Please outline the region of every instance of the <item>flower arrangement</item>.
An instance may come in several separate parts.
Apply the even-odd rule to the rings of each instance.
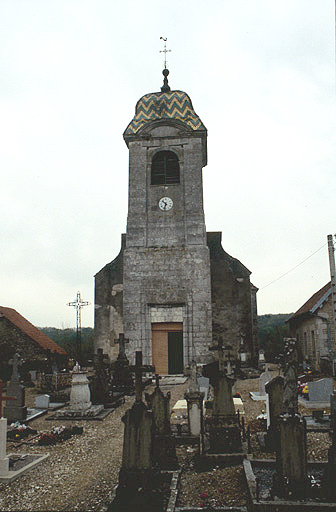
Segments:
[[[214,506],[216,505],[217,500],[215,494],[211,499],[208,492],[206,491],[205,491],[200,494],[200,498],[203,500],[200,503],[200,507],[204,508],[205,511],[211,511],[215,510]],[[222,494],[224,493],[224,489],[219,487],[218,491],[221,495]]]
[[[37,431],[28,426],[17,421],[17,422],[13,423],[10,425],[10,429],[7,433],[7,439],[13,441],[18,441],[26,438],[37,433]]]
[[[68,440],[74,435],[83,434],[83,427],[79,427],[75,426],[71,428],[66,427],[63,425],[58,426],[54,426],[50,433],[42,433],[38,441],[38,445],[54,445],[58,442],[62,442]]]

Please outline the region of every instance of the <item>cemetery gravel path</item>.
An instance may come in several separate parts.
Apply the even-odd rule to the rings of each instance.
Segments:
[[[125,403],[113,412],[103,421],[64,421],[65,426],[79,425],[84,427],[84,433],[57,445],[49,447],[37,446],[24,446],[7,452],[24,453],[49,453],[50,457],[35,468],[10,484],[0,484],[0,512],[34,511],[38,512],[49,511],[62,512],[81,511],[86,512],[95,511],[100,512],[107,501],[112,490],[117,483],[121,461],[123,437],[123,425],[121,418],[134,401],[134,397],[127,397]],[[265,406],[262,402],[253,402],[249,397],[249,391],[258,390],[258,378],[237,382],[237,390],[242,394],[245,410],[246,423],[253,421]],[[312,433],[308,435],[308,460],[326,460],[330,441],[328,434]],[[163,392],[171,391],[171,405],[173,406],[178,399],[183,398],[187,388],[186,384],[162,388]],[[29,424],[40,432],[49,432],[54,425],[62,424],[62,422],[45,421],[46,415]],[[252,439],[252,446],[255,456],[262,458],[273,457],[273,454],[261,453],[253,434]],[[195,494],[195,484],[191,481],[185,486],[186,498]],[[35,395],[28,389],[26,393],[26,402],[29,407],[33,404]],[[226,485],[226,495],[231,494],[230,485]],[[237,489],[232,488],[232,499]],[[146,392],[152,392],[147,387]],[[301,411],[306,415],[308,411]]]
[[[114,411],[104,421],[68,421],[63,423],[67,426],[73,425],[84,426],[84,434],[75,436],[68,440],[55,446],[22,446],[14,450],[7,448],[7,453],[49,453],[50,457],[32,470],[10,484],[0,484],[0,511],[6,512],[31,511],[55,511],[59,512],[84,511],[98,511],[102,509],[115,485],[117,484],[122,454],[123,432],[123,425],[121,418],[134,401],[134,397],[126,397],[125,403]],[[54,422],[45,420],[46,415],[28,424],[35,430],[49,432],[54,425],[62,424],[62,421]],[[175,403],[177,399],[182,398],[186,389],[186,384],[162,388],[164,392],[170,391],[172,396],[171,403]],[[33,401],[33,397],[29,397],[27,393],[27,401],[29,406],[29,398]],[[146,391],[151,392],[150,386]]]

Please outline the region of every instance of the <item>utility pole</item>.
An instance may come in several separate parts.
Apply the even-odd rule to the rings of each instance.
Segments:
[[[334,333],[334,346],[331,348],[335,350],[336,344],[336,278],[335,265],[334,244],[333,240],[334,236],[329,234],[327,238],[328,240],[328,245],[329,263],[330,269],[331,285],[331,289],[332,295],[331,293],[332,307],[332,321]]]
[[[76,301],[71,302],[67,303],[68,306],[72,306],[76,308],[76,322],[77,326],[76,341],[76,359],[80,365],[81,363],[81,309],[85,306],[89,305],[91,303],[87,301],[83,301],[82,302],[80,293],[78,290],[77,294]]]

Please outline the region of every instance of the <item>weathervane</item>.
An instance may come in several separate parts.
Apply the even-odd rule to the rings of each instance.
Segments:
[[[164,92],[169,92],[170,90],[170,88],[168,84],[168,79],[169,71],[167,68],[167,63],[166,56],[167,52],[171,52],[171,50],[167,50],[166,45],[167,38],[161,37],[160,37],[164,42],[164,50],[161,50],[160,53],[164,53],[165,55],[164,64],[164,68],[162,72],[164,77],[163,86],[161,87],[161,91]]]
[[[164,42],[164,49],[160,51],[160,53],[164,53],[165,54],[164,61],[164,69],[167,69],[167,65],[166,54],[169,52],[171,52],[171,50],[167,50],[166,46],[167,38],[161,37],[160,37]]]

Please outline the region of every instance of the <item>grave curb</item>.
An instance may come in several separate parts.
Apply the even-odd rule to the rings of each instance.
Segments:
[[[22,468],[16,471],[9,471],[8,475],[6,476],[0,476],[0,482],[3,483],[10,483],[17,478],[32,469],[39,464],[49,457],[50,453],[44,454],[21,454],[20,452],[20,455],[36,455],[37,458]],[[9,457],[12,455],[15,456],[18,454],[12,453],[6,455]]]
[[[281,500],[276,500],[272,501],[268,500],[262,500],[258,501],[256,498],[256,479],[252,467],[252,462],[270,464],[275,464],[275,459],[255,459],[252,458],[244,460],[243,464],[245,476],[248,487],[249,493],[247,510],[250,512],[287,512],[291,511],[296,512],[300,512],[305,510],[308,512],[314,511],[315,512],[322,512],[328,510],[336,512],[336,502],[325,503],[316,501],[303,501]],[[325,461],[308,461],[308,465],[324,466],[328,463]]]

